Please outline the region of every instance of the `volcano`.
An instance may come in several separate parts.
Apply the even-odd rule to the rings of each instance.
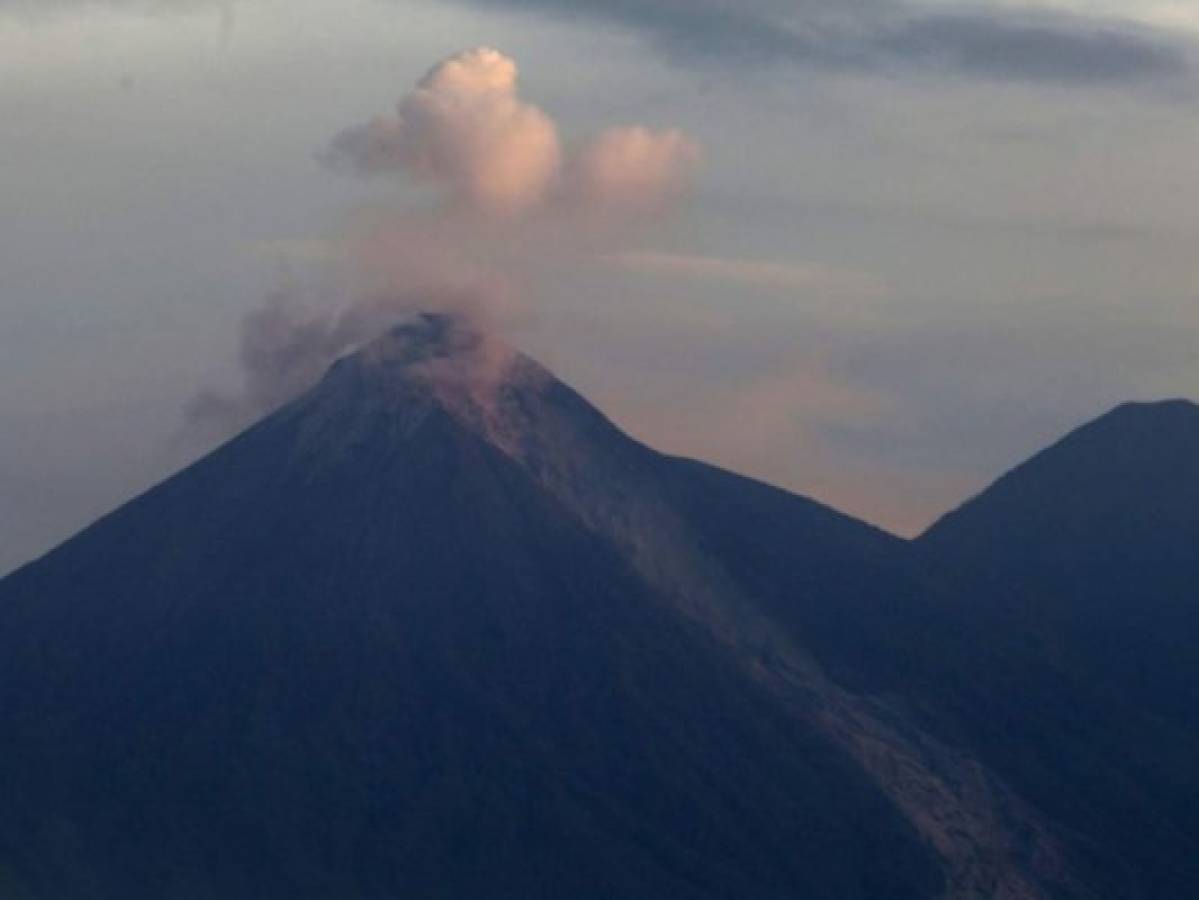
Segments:
[[[0,593],[0,695],[3,741],[0,852],[15,885],[37,898],[674,897],[920,897],[934,893],[941,879],[932,855],[877,785],[828,738],[790,713],[767,682],[742,666],[732,633],[754,625],[698,547],[684,541],[686,525],[661,490],[645,491],[671,463],[633,442],[542,368],[450,320],[426,316],[339,362],[315,388],[210,456],[4,581]],[[885,545],[883,537],[846,525],[849,540]]]
[[[421,316],[337,362],[317,385],[216,451],[0,584],[0,894],[23,900],[501,898],[1043,898],[1096,896],[1103,836],[1056,796],[1038,794],[1038,766],[1021,765],[983,738],[1036,728],[1035,714],[1008,727],[985,713],[1012,706],[1012,672],[1037,673],[1017,652],[994,651],[955,593],[969,578],[928,562],[934,555],[818,504],[694,461],[664,456],[630,438],[539,364],[454,318]]]

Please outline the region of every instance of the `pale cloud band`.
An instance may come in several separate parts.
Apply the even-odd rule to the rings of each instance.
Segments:
[[[645,251],[614,254],[607,258],[613,265],[634,272],[708,282],[717,282],[805,295],[817,294],[842,299],[876,299],[886,296],[888,289],[882,281],[868,274],[814,263],[784,263],[762,260],[728,258]]]
[[[646,35],[671,54],[691,60],[724,58],[745,62],[790,62],[835,69],[892,73],[904,70],[943,70],[987,78],[1082,84],[1138,81],[1183,76],[1192,70],[1193,45],[1186,33],[1160,26],[1170,21],[1159,16],[1138,21],[1124,9],[1015,5],[999,2],[937,4],[915,0],[719,0],[457,0],[479,7],[519,10],[573,18],[582,15],[615,23]]]
[[[1076,84],[1128,83],[1175,78],[1192,73],[1199,13],[1182,0],[977,0],[710,0],[455,0],[458,4],[575,19],[580,16],[610,22],[646,35],[667,53],[683,60],[724,59],[745,62],[788,62],[830,69],[895,74],[904,71],[944,71],[991,79]],[[237,6],[248,6],[260,0],[0,0],[0,13],[15,13],[30,19],[80,9],[106,7],[140,13],[217,9],[228,22]]]

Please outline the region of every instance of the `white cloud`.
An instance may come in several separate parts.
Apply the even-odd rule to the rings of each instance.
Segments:
[[[364,175],[401,173],[448,188],[460,208],[468,212],[513,217],[557,206],[592,212],[638,215],[665,212],[686,193],[700,158],[699,147],[680,131],[631,126],[606,129],[566,159],[555,122],[543,111],[519,97],[518,68],[512,59],[488,47],[457,54],[439,64],[398,104],[397,112],[341,132],[323,158],[332,166]]]
[[[364,174],[402,172],[449,187],[460,201],[490,213],[517,214],[541,203],[550,188],[561,165],[561,150],[556,126],[539,108],[521,100],[518,94],[518,72],[514,61],[495,50],[481,47],[439,63],[400,103],[396,115],[379,117],[367,124],[343,131],[334,141],[328,156],[329,161]]]
[[[581,148],[571,164],[568,188],[579,202],[599,210],[655,213],[672,205],[687,192],[700,159],[700,151],[697,145],[678,130],[654,131],[643,126],[609,128]]]

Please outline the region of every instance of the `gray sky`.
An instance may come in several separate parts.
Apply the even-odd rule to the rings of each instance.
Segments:
[[[1195,294],[1199,237],[1199,7],[1189,0],[990,0],[802,0],[244,0],[0,1],[0,571],[35,555],[206,449],[185,426],[184,408],[199,389],[237,386],[240,322],[280,285],[320,296],[336,290],[325,251],[362,217],[425,202],[423,188],[400,179],[362,181],[328,172],[316,159],[341,130],[389,111],[434,62],[473,45],[495,45],[520,63],[523,97],[551,114],[569,141],[624,123],[681,129],[703,148],[703,166],[686,207],[584,257],[544,247],[529,282],[531,312],[511,334],[638,436],[666,450],[700,456],[816,497],[909,534],[1066,430],[1126,399],[1199,395],[1199,314]]]

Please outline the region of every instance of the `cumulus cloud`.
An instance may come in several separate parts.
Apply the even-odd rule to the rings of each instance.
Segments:
[[[561,151],[557,128],[545,113],[518,97],[518,70],[514,61],[493,49],[481,48],[453,57],[436,66],[398,105],[397,113],[345,131],[335,138],[325,158],[332,165],[365,174],[403,172],[450,188],[459,200],[495,213],[520,213],[540,203],[548,192],[561,166]]]
[[[673,204],[687,192],[700,159],[699,146],[678,130],[654,131],[643,126],[610,128],[580,148],[568,172],[567,187],[576,201],[588,207],[603,211],[656,213]]]
[[[335,359],[380,334],[400,318],[418,313],[448,314],[481,333],[507,328],[524,317],[531,282],[546,258],[575,258],[589,253],[598,234],[617,231],[591,228],[591,214],[624,220],[665,212],[685,194],[699,161],[699,148],[681,132],[636,126],[613,128],[565,153],[554,120],[520,96],[516,62],[494,49],[480,48],[456,55],[436,65],[398,104],[395,113],[339,133],[321,158],[331,167],[362,176],[402,175],[435,185],[449,201],[435,210],[385,212],[342,240],[267,242],[257,252],[341,269],[336,302],[309,298],[293,285],[272,295],[243,321],[239,349],[244,382],[237,391],[206,392],[194,399],[188,411],[191,423],[224,434],[275,408],[314,384]]]
[[[612,127],[565,155],[556,124],[544,111],[519,97],[518,68],[513,60],[494,49],[478,48],[450,58],[434,67],[416,87],[399,102],[396,113],[350,128],[337,135],[322,158],[330,167],[362,175],[402,173],[446,188],[461,211],[513,217],[560,207],[632,214],[661,212],[684,195],[699,161],[699,148],[679,130],[656,131],[643,126]]]

